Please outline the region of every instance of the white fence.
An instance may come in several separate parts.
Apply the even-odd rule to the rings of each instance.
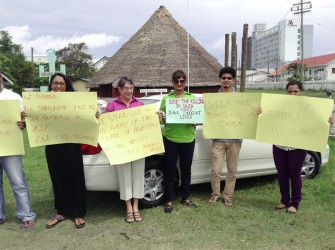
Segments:
[[[330,90],[334,91],[335,89],[335,80],[331,81],[308,81],[304,82],[304,90],[310,90],[325,91]],[[275,82],[255,83],[247,83],[246,86],[247,89],[285,89],[287,82],[287,81],[283,82]]]

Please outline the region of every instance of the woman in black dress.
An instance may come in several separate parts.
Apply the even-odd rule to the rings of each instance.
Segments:
[[[73,219],[76,228],[81,228],[85,226],[85,222],[83,218],[86,212],[86,189],[84,176],[82,152],[80,144],[72,143],[66,143],[62,144],[48,145],[45,148],[46,158],[53,187],[55,208],[58,212],[51,220],[47,222],[46,227],[51,228],[68,217]],[[71,81],[64,74],[56,73],[50,77],[49,91],[57,92],[74,91]]]

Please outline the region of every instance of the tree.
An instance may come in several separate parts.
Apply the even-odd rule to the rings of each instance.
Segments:
[[[93,60],[92,56],[86,53],[88,47],[84,42],[76,44],[69,44],[68,46],[56,51],[56,55],[58,63],[66,64],[66,70],[67,74],[72,80],[76,80],[82,78],[91,78],[95,74],[95,70],[93,64]]]
[[[291,80],[297,80],[302,82],[308,80],[304,73],[304,79],[301,79],[301,64],[295,63],[290,63],[287,68],[288,73],[289,75],[292,71],[293,73],[293,75],[287,79],[290,81]],[[308,65],[304,64],[304,72],[308,71],[307,70],[307,66]]]
[[[31,62],[27,62],[24,55],[22,46],[18,44],[14,44],[12,41],[12,38],[7,31],[1,29],[0,34],[0,69],[16,84],[19,86],[13,86],[21,93],[22,88],[30,84],[32,77],[32,66],[33,66]]]

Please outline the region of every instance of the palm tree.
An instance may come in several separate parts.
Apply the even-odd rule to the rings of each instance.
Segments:
[[[293,73],[293,75],[287,79],[290,81],[291,80],[298,80],[302,82],[307,80],[307,78],[305,75],[303,80],[302,78],[301,80],[301,64],[297,63],[290,63],[287,68],[288,73],[289,75],[292,71]],[[305,73],[307,70],[307,66],[308,65],[304,64],[304,68],[303,69]]]

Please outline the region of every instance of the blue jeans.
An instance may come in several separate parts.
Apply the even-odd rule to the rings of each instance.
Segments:
[[[0,156],[0,222],[5,221],[6,217],[6,212],[4,195],[3,186],[3,170],[5,171],[12,187],[14,194],[16,202],[16,207],[17,217],[23,222],[35,219],[36,215],[32,210],[31,207],[30,197],[25,175],[23,171],[22,158],[21,156]]]

